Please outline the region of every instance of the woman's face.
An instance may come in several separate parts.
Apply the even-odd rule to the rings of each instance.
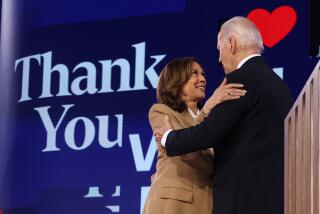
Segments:
[[[204,98],[205,96],[205,91],[206,83],[205,74],[201,67],[197,62],[193,62],[192,65],[192,74],[190,78],[185,84],[182,89],[182,99],[187,102],[190,101],[198,101]]]

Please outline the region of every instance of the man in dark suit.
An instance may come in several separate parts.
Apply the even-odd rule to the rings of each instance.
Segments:
[[[166,120],[165,126],[155,131],[156,140],[165,146],[168,156],[180,155],[212,147],[214,148],[214,173],[213,177],[214,205],[213,214],[283,214],[284,182],[284,120],[291,107],[292,102],[291,95],[287,86],[264,61],[260,54],[263,49],[263,45],[260,33],[251,21],[243,17],[234,17],[223,24],[218,36],[218,48],[220,52],[219,61],[222,63],[229,83],[243,83],[248,94],[240,99],[225,102],[214,108],[203,122],[193,127],[179,130],[171,130],[170,120]]]

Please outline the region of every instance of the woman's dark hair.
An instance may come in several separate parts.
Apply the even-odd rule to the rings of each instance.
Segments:
[[[192,62],[196,62],[202,67],[198,61],[193,57],[187,57],[175,59],[169,62],[164,68],[161,72],[158,83],[157,90],[157,97],[158,103],[164,104],[176,111],[181,112],[186,111],[187,107],[181,96],[183,87],[190,78],[192,74]]]

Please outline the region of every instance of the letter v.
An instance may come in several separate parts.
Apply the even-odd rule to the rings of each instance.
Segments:
[[[131,134],[129,135],[131,147],[133,154],[135,164],[137,172],[146,171],[150,171],[156,152],[156,142],[154,137],[152,137],[148,150],[144,159],[143,154],[143,152],[141,143],[140,139],[139,134]]]

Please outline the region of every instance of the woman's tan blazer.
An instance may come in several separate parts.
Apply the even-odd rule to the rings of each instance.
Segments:
[[[164,148],[157,144],[158,155],[157,157],[156,172],[144,207],[143,214],[212,214],[212,189],[211,185],[212,163],[212,155],[210,149],[206,150],[195,152],[180,156],[172,157],[168,157]],[[201,113],[194,120],[187,111],[180,113],[163,104],[154,104],[149,111],[149,121],[152,128],[154,130],[163,126],[164,122],[164,116],[168,115],[172,124],[175,129],[180,129],[192,126],[202,121],[205,115]]]

